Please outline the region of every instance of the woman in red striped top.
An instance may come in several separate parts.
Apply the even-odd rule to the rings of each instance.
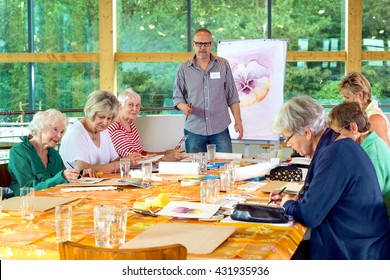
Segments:
[[[110,135],[116,151],[122,157],[128,157],[135,153],[138,153],[142,155],[153,154],[164,154],[163,160],[169,161],[170,160],[177,160],[181,159],[181,155],[180,151],[172,149],[164,152],[148,152],[143,150],[140,141],[140,136],[137,127],[133,122],[140,111],[141,103],[141,99],[140,95],[130,88],[125,90],[118,95],[118,100],[120,104],[119,113],[113,123],[107,128]]]

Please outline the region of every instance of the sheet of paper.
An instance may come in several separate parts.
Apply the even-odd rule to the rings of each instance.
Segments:
[[[209,218],[215,214],[220,208],[220,204],[210,204],[193,202],[179,201],[171,201],[168,205],[158,212],[157,215],[161,215],[174,217],[187,218]]]
[[[187,249],[187,253],[198,254],[207,254],[211,253],[231,235],[236,230],[235,226],[200,225],[198,224],[185,224],[159,223],[150,227],[146,230],[121,246],[121,248],[141,248],[166,245],[171,244],[183,244]]]
[[[249,182],[242,185],[240,185],[236,188],[239,190],[249,191],[250,192],[255,191],[266,185],[268,183],[260,182]]]
[[[72,192],[89,191],[99,191],[112,190],[116,190],[117,188],[118,187],[110,186],[103,186],[99,187],[79,187],[65,188],[61,188],[61,191],[64,192]]]
[[[94,178],[85,177],[78,179],[78,182],[81,184],[93,184],[101,182],[101,181],[109,179],[110,178]]]
[[[35,196],[34,199],[34,210],[37,211],[45,211],[53,208],[58,205],[68,203],[77,199],[78,198],[73,198],[53,197]],[[0,204],[1,205],[3,210],[20,210],[21,208],[21,204],[20,197],[14,197],[1,201]]]
[[[141,164],[147,162],[153,162],[157,161],[163,157],[165,155],[155,155],[157,156],[147,157],[146,157],[138,161],[137,164]]]
[[[303,186],[303,182],[291,182],[275,181],[271,181],[264,186],[260,188],[260,191],[268,193],[278,191],[285,187],[287,187],[286,188],[285,192],[293,194],[297,194]]]

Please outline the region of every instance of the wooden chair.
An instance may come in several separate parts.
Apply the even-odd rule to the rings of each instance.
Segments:
[[[187,248],[180,244],[175,244],[156,247],[131,249],[119,249],[95,247],[81,244],[70,241],[59,243],[60,260],[187,260]]]
[[[0,187],[8,187],[11,181],[11,176],[8,171],[8,163],[1,163],[0,166]]]

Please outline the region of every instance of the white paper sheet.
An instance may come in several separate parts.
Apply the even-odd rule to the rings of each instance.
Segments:
[[[61,188],[61,191],[64,192],[72,192],[89,191],[99,191],[112,190],[116,190],[117,188],[118,187],[110,186],[103,186],[99,187],[81,187],[65,188]]]
[[[177,201],[172,201],[156,214],[159,215],[184,218],[209,218],[213,216],[220,208],[220,204],[210,204],[193,202]]]

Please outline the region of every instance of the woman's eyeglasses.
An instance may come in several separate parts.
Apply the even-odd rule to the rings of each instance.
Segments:
[[[284,140],[284,143],[288,144],[288,143],[292,137],[293,137],[295,133],[292,133],[289,137]]]

